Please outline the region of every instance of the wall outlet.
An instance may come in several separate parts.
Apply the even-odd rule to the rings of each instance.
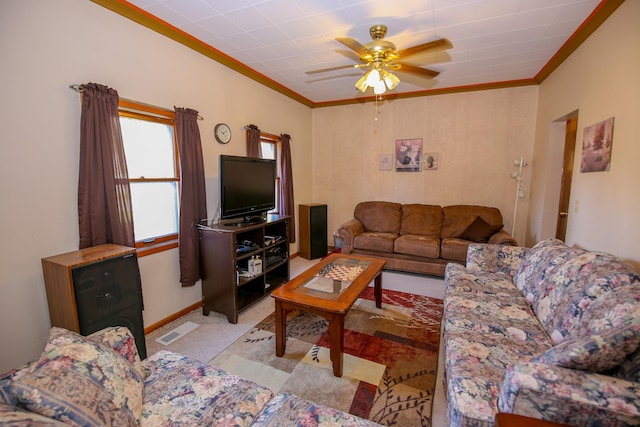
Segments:
[[[518,198],[523,198],[525,197],[524,192],[522,186],[519,185],[518,188]]]

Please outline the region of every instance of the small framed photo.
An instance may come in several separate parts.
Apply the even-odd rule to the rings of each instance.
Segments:
[[[438,167],[438,153],[436,152],[430,152],[428,153],[424,153],[423,160],[423,170],[436,170]]]
[[[396,158],[395,167],[396,172],[418,172],[422,170],[422,138],[416,138],[412,139],[400,139],[395,141],[395,154]]]
[[[390,154],[384,154],[380,156],[379,163],[379,169],[382,170],[392,170],[392,155]]]

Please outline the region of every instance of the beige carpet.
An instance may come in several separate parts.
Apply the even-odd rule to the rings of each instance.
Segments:
[[[320,316],[302,312],[290,312],[287,321],[287,338],[286,351],[283,357],[275,357],[275,315],[271,314],[212,360],[208,364],[254,381],[277,392],[287,392],[317,403],[329,406],[385,425],[404,426],[430,426],[432,405],[436,380],[440,334],[440,324],[443,308],[442,300],[413,294],[389,290],[383,290],[382,308],[376,308],[372,288],[368,288],[361,295],[345,318],[344,355],[344,371],[342,377],[334,377],[329,354],[328,322]]]

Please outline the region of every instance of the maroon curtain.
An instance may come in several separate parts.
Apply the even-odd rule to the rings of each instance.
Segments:
[[[283,215],[289,215],[290,217],[289,224],[290,222],[290,243],[296,243],[295,226],[295,209],[293,183],[292,162],[291,163],[290,143],[291,137],[287,134],[281,134],[281,154],[280,158],[281,180],[280,204]]]
[[[204,167],[200,134],[197,121],[198,115],[197,111],[185,108],[175,108],[176,127],[177,139],[181,169],[181,186],[179,248],[180,280],[183,287],[192,286],[201,278],[199,266],[199,246],[198,231],[195,225],[201,220],[207,217]]]
[[[79,245],[80,249],[107,243],[112,243],[131,247],[135,245],[130,187],[118,112],[118,104],[119,98],[116,90],[94,83],[82,84],[82,102],[80,147],[78,198],[79,228]]]
[[[255,125],[251,124],[245,127],[247,135],[247,157],[261,158],[261,145],[260,136],[261,134],[259,128]]]

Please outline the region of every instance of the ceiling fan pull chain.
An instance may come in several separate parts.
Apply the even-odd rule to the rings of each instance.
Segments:
[[[376,95],[375,98],[375,112],[374,121],[377,121],[378,119],[378,95]]]

